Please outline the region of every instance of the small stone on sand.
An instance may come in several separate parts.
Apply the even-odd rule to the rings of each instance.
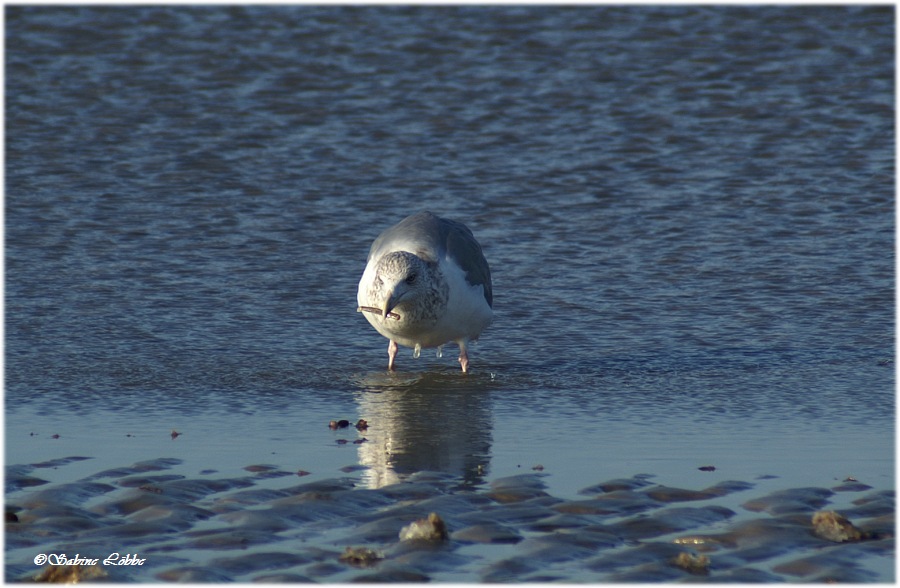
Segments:
[[[402,528],[399,535],[401,541],[425,541],[438,542],[448,540],[448,533],[445,522],[435,513],[430,513],[427,518],[418,520]]]
[[[840,543],[842,542],[859,541],[865,538],[865,533],[858,529],[846,518],[834,511],[820,511],[813,514],[812,521],[815,535],[827,540]]]
[[[695,555],[685,552],[681,552],[673,561],[673,565],[695,575],[705,575],[709,573],[710,560],[706,555]]]
[[[87,581],[93,581],[105,578],[109,575],[98,565],[48,565],[35,575],[32,579],[37,582],[72,584]]]
[[[370,567],[379,561],[384,558],[380,553],[369,548],[363,547],[356,548],[348,546],[339,558],[339,561],[358,567]]]

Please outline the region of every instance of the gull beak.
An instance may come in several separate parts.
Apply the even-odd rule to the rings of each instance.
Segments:
[[[383,318],[387,318],[391,312],[400,302],[403,297],[406,293],[406,291],[400,292],[396,288],[385,301],[381,309]]]
[[[386,319],[388,315],[396,304],[396,302],[393,297],[388,298],[385,302],[382,309],[382,317]]]

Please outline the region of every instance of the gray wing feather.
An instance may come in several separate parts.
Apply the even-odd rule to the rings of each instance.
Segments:
[[[445,237],[446,249],[449,255],[466,273],[467,281],[473,285],[482,285],[486,301],[492,308],[492,284],[489,266],[484,256],[480,245],[470,230],[463,224],[455,221],[440,219],[443,229],[442,233]]]
[[[424,211],[408,217],[396,225],[386,230],[373,242],[368,259],[393,251],[394,243],[403,242],[415,242],[417,250],[411,252],[428,261],[435,262],[445,253],[457,263],[466,274],[467,281],[473,285],[482,285],[486,301],[492,307],[492,286],[490,270],[481,248],[471,231],[462,223],[438,217],[430,212]]]

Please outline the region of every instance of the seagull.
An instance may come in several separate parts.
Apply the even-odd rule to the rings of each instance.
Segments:
[[[439,356],[444,343],[455,342],[460,348],[459,360],[463,373],[468,373],[467,343],[476,340],[492,320],[492,284],[489,266],[474,235],[464,224],[423,211],[408,217],[381,233],[372,244],[365,269],[358,287],[358,310],[379,333],[388,339],[388,369],[393,370],[399,345],[414,348],[414,357],[418,357],[421,349],[437,347]]]

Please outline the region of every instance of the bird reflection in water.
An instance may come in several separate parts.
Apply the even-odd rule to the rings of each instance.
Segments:
[[[490,455],[492,422],[488,387],[491,381],[488,375],[460,379],[456,373],[436,373],[406,374],[378,372],[357,379],[359,390],[356,395],[360,416],[369,423],[364,435],[368,442],[358,445],[359,464],[367,467],[362,479],[369,488],[378,488],[399,482],[420,471],[440,472],[460,477],[464,485],[483,483]]]

